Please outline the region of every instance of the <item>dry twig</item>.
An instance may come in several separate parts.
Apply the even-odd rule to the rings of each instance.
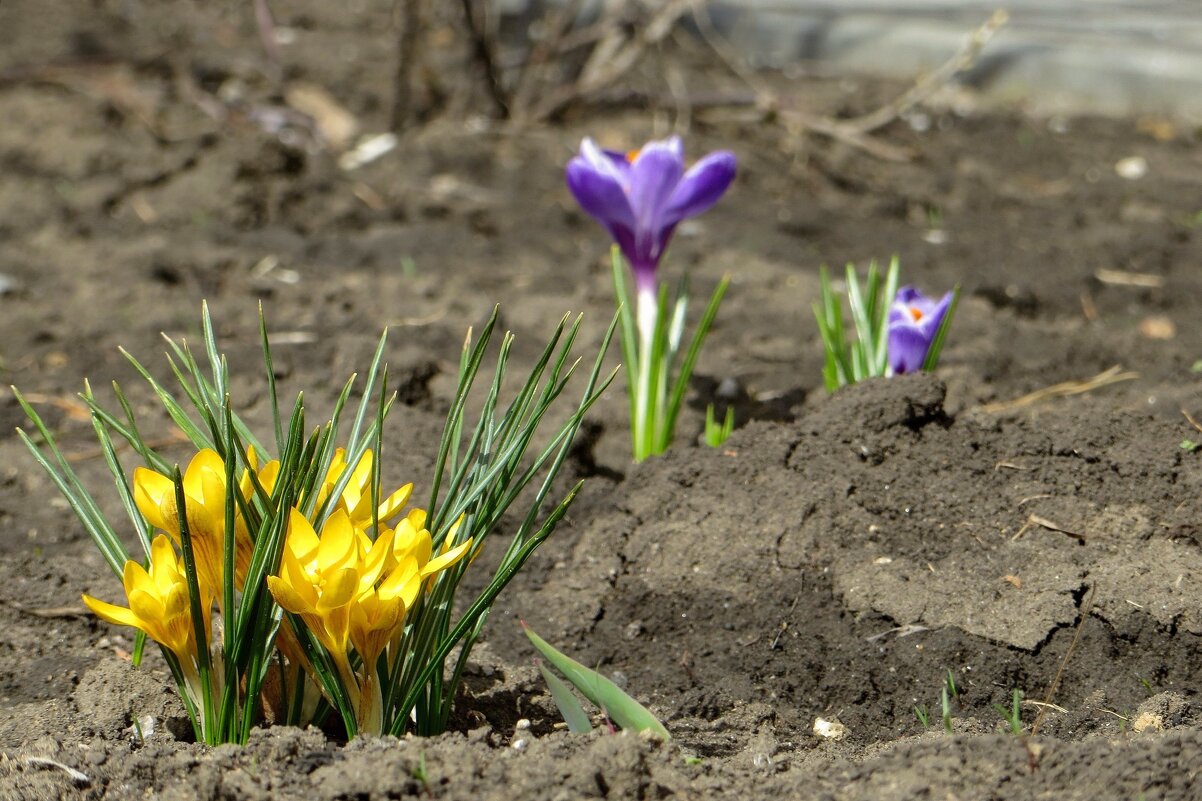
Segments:
[[[1160,288],[1164,286],[1165,280],[1163,276],[1150,274],[1108,269],[1099,269],[1094,272],[1094,277],[1103,284],[1144,288]]]
[[[1054,707],[1053,700],[1058,689],[1066,667],[1079,642],[1083,627],[1092,609],[1092,602],[1096,585],[1091,585],[1081,608],[1080,618],[1073,637],[1054,678],[1048,689],[1043,702],[1046,706],[1041,709],[1031,727],[1031,736],[1036,736],[1048,709]]]
[[[1015,541],[1032,528],[1039,527],[1052,531],[1065,534],[1083,543],[1088,538],[1084,535],[1076,532],[1037,514],[1031,514],[1024,525],[1014,536],[1011,541]]]

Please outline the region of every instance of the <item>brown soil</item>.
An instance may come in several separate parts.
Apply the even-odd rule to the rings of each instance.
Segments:
[[[1202,355],[1202,239],[1192,227],[1202,206],[1202,152],[1188,135],[1154,138],[1130,121],[1073,120],[1055,126],[1012,114],[935,112],[927,133],[896,123],[884,135],[917,154],[897,165],[821,140],[788,141],[776,127],[710,121],[689,133],[690,152],[729,146],[740,155],[741,175],[727,200],[677,237],[668,270],[689,269],[703,292],[729,271],[735,280],[699,366],[678,446],[665,457],[631,467],[621,386],[598,404],[566,478],[589,478],[570,517],[499,602],[469,677],[456,731],[438,738],[339,742],[316,730],[262,729],[246,747],[205,748],[189,742],[170,680],[153,657],[138,671],[128,666],[129,633],[84,617],[78,595],[119,591],[98,553],[14,435],[0,434],[0,791],[3,799],[284,799],[680,797],[1199,799],[1202,716],[1194,690],[1202,679],[1202,461],[1182,440],[1202,440],[1179,410],[1202,412],[1195,364]],[[436,121],[406,136],[398,150],[356,173],[339,170],[331,156],[284,143],[245,117],[215,122],[179,86],[181,69],[210,91],[242,79],[252,97],[267,98],[247,4],[76,4],[11,2],[0,8],[0,275],[0,374],[33,398],[114,517],[121,513],[74,395],[82,379],[122,381],[144,414],[154,405],[116,349],[141,355],[166,377],[157,334],[196,335],[200,299],[210,301],[250,420],[266,422],[257,370],[256,302],[265,300],[285,381],[323,408],[349,373],[366,365],[378,330],[396,325],[387,358],[403,389],[391,426],[389,478],[419,480],[430,465],[462,335],[498,302],[526,363],[565,310],[586,312],[583,348],[595,346],[612,311],[603,233],[572,206],[560,170],[583,134],[630,145],[662,131],[663,114],[620,109],[530,131]],[[940,375],[870,382],[827,397],[820,387],[821,348],[810,315],[819,266],[896,254],[908,280],[935,291],[960,281],[965,294]],[[299,37],[286,51],[287,78],[324,85],[371,130],[384,129],[389,95],[386,5],[350,13],[313,1],[281,16]],[[563,733],[515,621],[520,618],[651,705],[675,736],[670,746],[621,735]],[[792,88],[809,105],[840,111],[869,108],[894,87],[816,80]],[[704,408],[727,378],[736,382],[739,431],[721,450],[695,446]],[[1081,394],[1000,410],[989,406],[1059,382],[1089,378],[1119,364],[1139,377]],[[1038,736],[1009,736],[995,708],[1024,691],[1027,732],[1042,712]],[[949,669],[959,685],[950,736],[938,721],[938,692]],[[849,732],[840,742],[812,735],[815,718],[837,718]],[[0,394],[0,428],[10,432],[24,417],[9,393]],[[1147,159],[1147,176],[1124,180],[1113,165],[1129,155]],[[86,780],[29,757],[44,757],[83,772]],[[931,728],[919,724],[914,706],[931,709]]]

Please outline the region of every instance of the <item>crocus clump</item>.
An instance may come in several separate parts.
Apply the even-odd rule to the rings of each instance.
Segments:
[[[885,274],[881,272],[875,261],[869,264],[866,281],[861,282],[853,265],[846,267],[846,296],[851,325],[845,325],[844,304],[825,266],[820,271],[821,298],[813,305],[825,353],[823,374],[826,390],[833,392],[841,387],[866,379],[936,369],[942,346],[957,305],[959,286],[938,300],[927,297],[911,286],[898,288],[900,272],[899,260],[894,256]]]
[[[38,435],[17,434],[66,497],[125,591],[125,606],[84,595],[86,606],[102,620],[138,630],[131,660],[139,664],[146,640],[158,643],[198,740],[210,745],[246,742],[254,725],[266,720],[300,726],[340,719],[345,733],[436,734],[447,728],[465,664],[499,593],[562,519],[580,489],[579,483],[556,505],[549,496],[585,414],[610,383],[600,374],[615,322],[604,337],[581,396],[556,430],[542,437],[539,424],[567,387],[580,320],[564,316],[514,398],[503,399],[506,359],[500,356],[474,425],[464,415],[497,322],[497,311],[464,346],[458,383],[430,479],[431,493],[425,508],[405,511],[413,484],[387,492],[382,485],[382,428],[390,405],[382,335],[356,411],[346,406],[355,380],[345,383],[332,416],[314,428],[299,394],[288,417],[279,404],[265,320],[259,323],[275,442],[266,445],[235,412],[229,388],[228,361],[219,349],[206,305],[200,330],[208,376],[190,347],[167,339],[179,393],[164,389],[138,361],[127,358],[155,390],[167,413],[198,450],[183,471],[144,439],[123,390],[113,383],[122,411],[106,411],[87,387],[82,395],[140,553],[130,553],[127,533],[110,521],[64,457],[51,430],[19,391],[15,395]],[[459,584],[491,531],[512,515],[521,521],[484,586],[466,598]],[[128,475],[114,443],[124,440],[142,463]],[[344,416],[354,419],[343,447],[333,442]],[[527,455],[530,442],[547,443],[537,455]],[[499,351],[509,353],[513,336],[507,333]]]
[[[906,286],[899,289],[890,307],[888,323],[888,359],[892,374],[905,374],[922,370],[935,339],[952,304],[954,293],[949,291],[938,300],[928,297],[912,286]]]

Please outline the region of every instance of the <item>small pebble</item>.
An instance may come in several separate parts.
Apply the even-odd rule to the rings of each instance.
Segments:
[[[1132,156],[1120,160],[1116,163],[1114,168],[1116,173],[1122,178],[1130,180],[1136,180],[1145,176],[1148,171],[1148,164],[1145,158],[1141,156]]]
[[[815,719],[812,730],[815,736],[825,739],[836,741],[842,740],[847,736],[848,732],[847,728],[835,718],[827,719],[819,717]]]

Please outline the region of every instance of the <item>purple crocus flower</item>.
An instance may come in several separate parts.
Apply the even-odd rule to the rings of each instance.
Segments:
[[[954,293],[949,292],[938,300],[925,296],[913,286],[906,286],[899,289],[890,308],[888,320],[888,358],[891,369],[895,375],[920,371],[936,334],[951,304]]]
[[[682,140],[674,136],[660,141],[652,141],[639,150],[626,154],[601,149],[589,137],[583,140],[579,153],[566,167],[567,185],[583,209],[605,227],[630,264],[641,303],[648,294],[653,300],[657,290],[656,269],[676,226],[683,220],[703,213],[719,199],[733,180],[736,169],[736,157],[726,150],[710,153],[686,172]]]

